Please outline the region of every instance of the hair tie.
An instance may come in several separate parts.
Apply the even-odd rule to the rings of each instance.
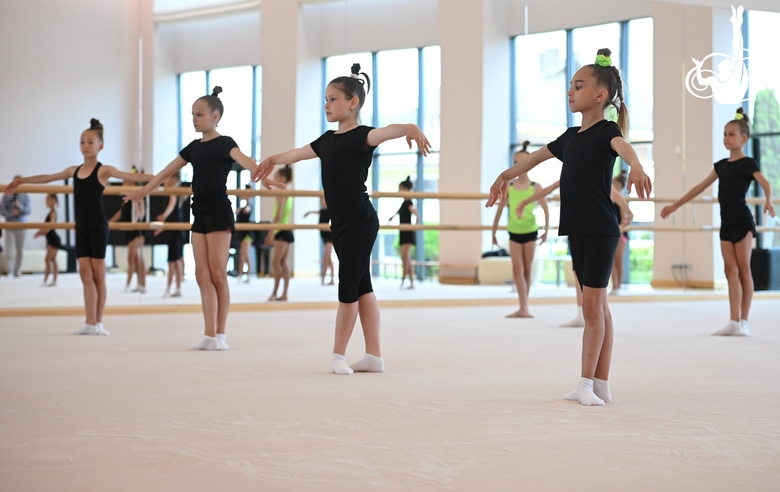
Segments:
[[[743,119],[744,115],[743,114],[738,112],[735,116],[734,119],[734,120],[738,121]]]
[[[612,66],[611,57],[606,56],[601,54],[600,54],[596,56],[595,64],[600,66],[603,67],[607,67]]]

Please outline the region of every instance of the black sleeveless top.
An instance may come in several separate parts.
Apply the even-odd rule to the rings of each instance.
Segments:
[[[98,162],[93,171],[87,178],[83,179],[78,177],[78,173],[83,165],[78,167],[73,176],[75,219],[75,227],[77,231],[88,232],[92,232],[108,226],[102,198],[104,187],[98,180],[98,172],[102,164]]]
[[[238,223],[249,223],[250,221],[250,217],[251,211],[247,212],[246,207],[241,209],[240,209],[237,214],[236,221]]]

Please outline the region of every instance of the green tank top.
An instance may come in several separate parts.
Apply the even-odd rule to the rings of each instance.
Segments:
[[[285,224],[290,223],[290,217],[291,211],[293,204],[293,197],[287,197],[284,203],[282,211],[278,223]],[[276,217],[278,210],[278,201],[274,200],[274,207],[273,216]],[[279,232],[279,230],[275,230],[274,233],[275,234]]]
[[[534,213],[535,202],[529,204],[524,209],[522,217],[517,216],[516,210],[521,201],[533,195],[535,191],[533,183],[526,190],[515,190],[511,184],[508,189],[509,214],[508,227],[509,232],[515,234],[527,234],[537,231],[538,227]]]

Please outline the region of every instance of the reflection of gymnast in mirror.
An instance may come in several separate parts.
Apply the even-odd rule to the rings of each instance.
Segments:
[[[619,210],[618,216],[621,229],[631,224],[633,216],[626,201],[618,189],[613,185],[611,191],[611,199],[613,203]],[[548,195],[560,187],[560,181],[556,181],[551,185],[536,192],[531,196],[521,201],[517,207],[517,212],[518,216],[522,214],[526,206]],[[562,327],[585,327],[585,321],[583,316],[582,305],[583,303],[582,290],[575,287],[577,306],[577,315],[570,321],[560,325]],[[574,273],[576,280],[576,270]]]
[[[411,257],[411,247],[416,245],[416,231],[399,231],[399,232],[399,244],[403,268],[401,287],[403,289],[405,278],[408,277],[410,282],[408,290],[414,290],[414,278]],[[397,215],[399,218],[399,224],[412,224],[412,214],[416,219],[418,225],[420,220],[419,214],[411,199],[405,199],[399,209],[394,215],[390,217],[389,222]],[[398,189],[399,193],[412,191],[413,186],[409,175],[406,180],[399,183]]]
[[[330,270],[330,282],[326,285],[334,285],[334,266],[332,258],[333,246],[333,238],[331,230],[321,230],[320,234],[323,244],[323,256],[321,262],[321,285],[325,285],[325,280],[328,270]],[[319,214],[318,224],[330,224],[330,216],[324,196],[320,198],[320,211],[310,211],[304,214],[304,218],[311,214]]]
[[[240,283],[244,274],[244,265],[246,265],[246,278],[244,283],[249,283],[251,275],[250,253],[252,245],[254,241],[254,231],[239,231],[241,239],[238,258],[237,277],[238,282]],[[236,213],[236,223],[250,223],[251,212],[252,212],[251,198],[247,198],[243,200],[243,207],[239,208]],[[253,189],[249,184],[244,187],[248,190]]]
[[[732,24],[732,53],[724,60],[717,64],[718,72],[717,76],[702,77],[702,65],[705,60],[692,59],[695,64],[696,82],[701,88],[711,86],[713,97],[722,104],[735,104],[742,101],[747,90],[749,81],[744,56],[744,44],[741,31],[743,7],[736,9],[732,6],[732,16],[730,20]],[[714,73],[705,69],[704,72]]]
[[[290,276],[288,258],[290,246],[294,241],[294,234],[292,230],[276,230],[266,236],[266,245],[273,244],[272,261],[272,267],[274,279],[274,288],[268,301],[287,301]],[[293,196],[278,195],[275,199],[273,222],[279,224],[289,224],[291,219]],[[292,182],[293,176],[292,169],[288,164],[276,171],[275,180],[286,185]],[[283,278],[283,288],[281,296],[277,296],[277,291]]]
[[[168,246],[168,268],[166,289],[163,297],[181,297],[181,284],[183,277],[183,271],[184,267],[183,263],[184,231],[174,230],[167,231],[168,237],[167,248]],[[181,205],[184,197],[177,195],[170,195],[168,203],[164,211],[156,217],[156,221],[162,221],[172,223],[183,223]],[[177,187],[180,183],[180,172],[176,172],[164,181],[165,188],[172,188]],[[176,290],[171,294],[170,291],[174,277],[176,282]],[[163,229],[159,229],[153,233],[157,236],[163,233]]]
[[[125,231],[125,236],[127,243],[127,279],[124,291],[144,294],[146,293],[145,284],[146,276],[145,261],[143,257],[143,247],[145,243],[145,231],[137,230]],[[120,208],[109,220],[109,222],[132,222],[133,207],[132,203],[123,202]],[[141,222],[145,221],[145,206],[144,202],[138,202],[135,206],[135,222]],[[137,284],[135,288],[131,290],[130,288],[132,277],[135,272],[137,279]],[[134,186],[136,183],[125,180],[123,186]]]
[[[613,200],[613,206],[619,222],[621,225],[621,237],[616,250],[613,263],[612,276],[612,286],[611,295],[617,295],[622,285],[624,256],[626,245],[628,241],[628,233],[623,230],[628,224],[629,226],[633,217],[630,211],[621,204]],[[621,170],[620,174],[614,177],[612,181],[613,189],[622,193],[627,181],[627,174],[626,170]]]
[[[57,233],[54,229],[47,229],[43,228],[36,232],[35,237],[45,236],[46,242],[45,275],[41,287],[47,286],[52,287],[56,286],[58,273],[57,253],[62,247],[60,239]],[[45,219],[45,223],[52,222],[56,222],[57,216],[58,198],[56,194],[48,194],[46,197],[46,205],[49,209]],[[47,281],[50,273],[52,273],[52,282],[47,285]]]

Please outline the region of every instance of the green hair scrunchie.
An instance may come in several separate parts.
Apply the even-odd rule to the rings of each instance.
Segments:
[[[741,113],[736,113],[734,120],[738,121],[743,119],[743,114]]]
[[[598,54],[596,58],[595,64],[598,65],[602,67],[608,67],[612,65],[611,58],[601,54]]]

